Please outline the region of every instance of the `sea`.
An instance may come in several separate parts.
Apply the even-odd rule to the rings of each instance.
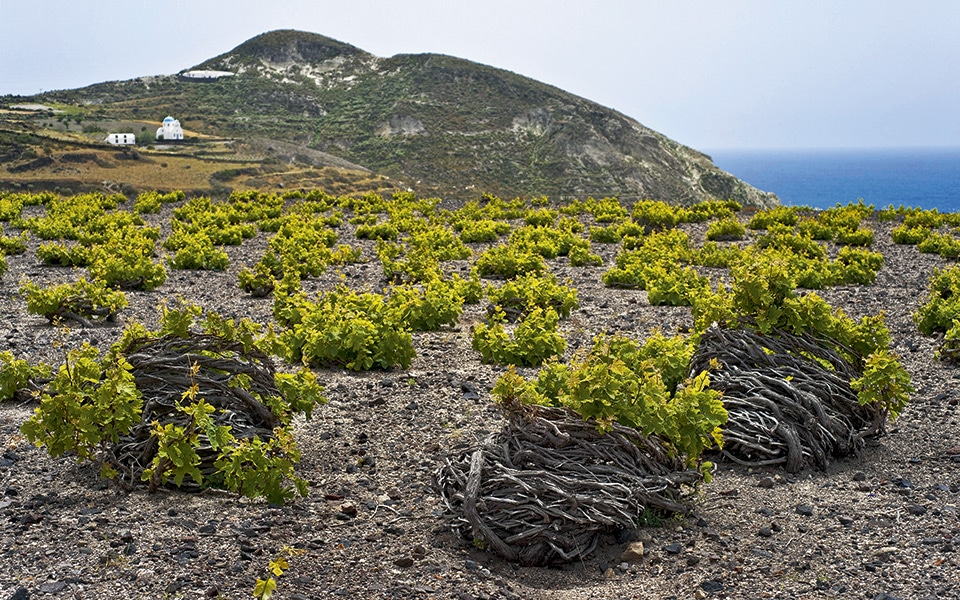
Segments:
[[[960,148],[948,148],[791,150],[721,150],[707,151],[717,166],[756,187],[777,194],[783,204],[824,209],[861,200],[880,209],[890,205],[930,209],[935,208],[942,212],[960,212]]]

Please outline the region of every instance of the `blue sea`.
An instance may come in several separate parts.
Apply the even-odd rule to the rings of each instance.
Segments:
[[[878,209],[891,205],[939,209],[942,213],[960,211],[960,148],[912,149],[804,150],[723,150],[707,151],[717,166],[760,189],[776,193],[783,204],[826,208],[862,199],[867,204],[874,204]]]

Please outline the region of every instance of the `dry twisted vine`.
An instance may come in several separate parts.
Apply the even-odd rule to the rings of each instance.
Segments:
[[[505,558],[533,566],[574,560],[592,553],[601,534],[619,529],[633,530],[645,510],[686,513],[691,511],[681,488],[702,482],[702,473],[686,467],[683,460],[671,454],[657,438],[644,436],[634,429],[617,424],[608,432],[600,435],[593,421],[584,421],[576,412],[563,408],[523,405],[513,400],[502,404],[508,420],[501,432],[455,458],[448,459],[435,475],[434,483],[446,504],[452,527],[463,536],[490,547]]]
[[[831,459],[852,454],[864,446],[864,438],[882,431],[886,414],[872,406],[861,406],[850,384],[851,379],[861,376],[859,370],[834,349],[840,346],[836,342],[819,340],[809,335],[795,335],[780,331],[767,336],[749,328],[728,329],[714,325],[703,334],[690,366],[691,374],[709,368],[712,360],[719,362],[722,368],[711,372],[711,387],[722,392],[729,419],[723,430],[724,446],[722,454],[737,463],[753,466],[782,465],[790,473],[808,466],[826,467]]]
[[[132,341],[125,359],[131,364],[135,383],[143,398],[142,419],[112,449],[115,462],[123,469],[129,484],[137,483],[144,469],[149,466],[157,450],[156,438],[151,435],[152,423],[187,425],[189,417],[176,408],[185,391],[195,384],[199,387],[197,396],[218,409],[212,416],[215,425],[229,425],[234,438],[242,439],[257,436],[264,440],[271,438],[279,420],[258,398],[281,397],[274,380],[275,369],[269,356],[255,349],[245,350],[242,344],[213,335],[192,334],[186,338],[171,335]],[[205,478],[215,471],[214,462],[218,455],[205,440],[198,453],[202,459],[200,470]],[[237,375],[249,376],[248,389],[243,389],[234,383]]]

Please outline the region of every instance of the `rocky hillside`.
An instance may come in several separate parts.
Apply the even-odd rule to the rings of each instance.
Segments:
[[[276,141],[314,151],[295,158],[309,162],[318,151],[387,176],[420,193],[465,199],[486,191],[504,197],[542,195],[555,197],[618,196],[623,199],[652,198],[688,203],[708,198],[733,198],[744,204],[770,205],[777,197],[758,190],[718,169],[707,155],[677,143],[622,114],[566,92],[513,73],[453,57],[434,54],[400,55],[384,59],[324,36],[296,31],[274,31],[255,37],[228,52],[189,69],[227,71],[235,75],[201,83],[176,76],[150,77],[40,95],[30,101],[86,107],[87,119],[160,119],[166,114],[177,116],[187,129],[208,135]],[[274,149],[268,142],[257,147]]]

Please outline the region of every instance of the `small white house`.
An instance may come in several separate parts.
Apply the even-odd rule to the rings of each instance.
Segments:
[[[156,135],[156,139],[166,141],[183,140],[183,131],[179,121],[168,115],[163,121],[161,127],[157,129]]]
[[[136,138],[134,133],[109,133],[105,139],[106,142],[113,145],[136,145]]]

